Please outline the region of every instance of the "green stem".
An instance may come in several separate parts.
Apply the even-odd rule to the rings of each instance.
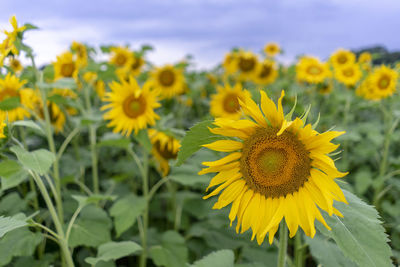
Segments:
[[[288,236],[288,232],[287,227],[285,221],[282,221],[280,226],[279,233],[279,250],[277,267],[285,267],[286,258],[287,250]]]
[[[302,245],[302,237],[300,233],[297,233],[295,236],[295,248],[294,252],[295,260],[295,265],[296,267],[300,267],[304,266],[304,248]]]
[[[56,229],[58,237],[58,241],[63,254],[67,264],[67,266],[71,267],[75,266],[74,265],[70,251],[68,247],[68,244],[65,238],[64,231],[58,215],[54,206],[51,200],[47,190],[43,182],[40,177],[36,173],[32,172],[30,172],[30,173],[34,179],[41,193],[49,211]]]
[[[91,152],[92,164],[92,172],[93,186],[93,190],[95,194],[99,194],[99,185],[98,166],[97,148],[96,145],[96,128],[94,125],[90,125],[89,127],[90,141]]]
[[[146,205],[145,209],[143,213],[143,230],[142,249],[142,254],[140,260],[140,267],[146,267],[147,257],[147,233],[149,217],[149,200],[148,196],[149,196],[148,165],[148,155],[146,151],[143,156],[142,179],[143,191],[143,195],[146,200]],[[142,150],[145,151],[145,149]]]
[[[347,92],[346,91],[347,95],[346,101],[345,103],[343,121],[343,126],[346,131],[348,131],[348,125],[350,109],[351,105],[352,95]],[[343,144],[343,158],[342,162],[348,162],[348,140],[346,139]]]

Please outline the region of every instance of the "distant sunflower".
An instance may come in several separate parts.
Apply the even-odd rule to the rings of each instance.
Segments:
[[[358,64],[349,64],[341,68],[335,69],[335,77],[338,81],[343,83],[344,84],[349,87],[351,87],[355,86],[357,82],[361,79],[362,73]]]
[[[156,159],[159,163],[159,166],[164,177],[168,175],[170,169],[169,164],[169,160],[177,159],[177,154],[180,148],[180,144],[178,140],[173,137],[161,132],[154,129],[149,129],[148,131],[151,142],[153,147],[152,149],[152,153]]]
[[[9,65],[12,70],[16,73],[18,73],[22,71],[23,70],[23,66],[19,59],[15,57],[10,57],[9,60]]]
[[[233,88],[227,83],[224,87],[217,85],[217,94],[211,95],[210,108],[210,113],[215,117],[220,117],[233,119],[237,119],[241,117],[241,112],[239,103],[239,99],[242,99],[243,102],[247,98],[245,97],[251,95],[248,91],[242,89],[242,85],[238,82]]]
[[[347,174],[339,172],[328,155],[339,147],[329,141],[345,132],[330,131],[319,133],[312,129],[311,124],[304,125],[303,119],[297,118],[292,121],[288,121],[283,112],[282,104],[283,90],[277,106],[268,97],[265,92],[261,91],[261,110],[251,98],[247,96],[246,103],[239,100],[242,110],[249,118],[244,120],[216,119],[214,123],[217,127],[210,129],[212,133],[236,139],[232,140],[220,140],[203,146],[212,150],[231,153],[219,160],[210,162],[202,162],[207,167],[198,173],[202,174],[219,172],[211,181],[207,189],[218,185],[205,199],[221,193],[212,209],[220,209],[232,203],[229,218],[232,223],[237,218],[236,231],[242,233],[251,228],[253,233],[252,239],[257,238],[257,243],[261,244],[269,232],[269,243],[271,243],[283,217],[289,229],[291,238],[295,235],[300,225],[306,235],[313,237],[316,232],[314,224],[315,219],[321,222],[326,228],[330,229],[321,214],[320,209],[325,211],[330,215],[342,216],[340,212],[333,207],[334,200],[347,203],[343,193],[334,180]]]
[[[398,78],[398,73],[394,70],[382,65],[382,66],[374,70],[365,80],[360,86],[357,91],[357,94],[367,99],[374,100],[379,100],[391,96],[395,92]]]
[[[0,44],[0,67],[3,66],[4,59],[11,53],[14,55],[19,55],[19,51],[16,45],[15,44],[18,38],[19,33],[22,33],[26,28],[26,26],[24,26],[18,27],[18,24],[15,15],[11,17],[9,21],[13,29],[14,30],[10,31],[4,30],[3,32],[5,33],[6,37]]]
[[[111,56],[110,63],[115,65],[118,67],[123,67],[127,66],[131,63],[133,58],[133,54],[131,50],[129,48],[125,47],[112,47],[111,50],[112,54]]]
[[[62,78],[77,78],[78,72],[78,67],[75,60],[74,61],[73,54],[70,52],[65,52],[58,56],[57,55],[57,59],[54,63],[53,61],[55,76],[55,80]]]
[[[157,94],[153,91],[145,84],[142,89],[141,89],[134,78],[130,77],[129,81],[122,81],[119,83],[115,81],[109,84],[111,91],[105,94],[103,101],[110,102],[103,106],[100,110],[108,110],[103,116],[105,120],[110,120],[107,126],[110,127],[114,127],[113,132],[120,132],[124,135],[129,136],[134,131],[136,135],[141,129],[147,128],[148,125],[154,125],[159,116],[153,110],[161,106],[157,101]]]
[[[29,89],[23,89],[23,87],[26,82],[25,80],[21,80],[17,77],[9,73],[4,79],[0,79],[0,101],[4,101],[8,99],[13,98],[17,99],[19,106],[15,108],[9,109],[0,109],[0,117],[3,116],[8,117],[8,122],[13,122],[19,120],[23,120],[25,117],[28,118],[31,116],[27,109],[32,107],[31,99],[32,93],[33,95],[33,90]]]
[[[0,114],[0,139],[5,138],[6,138],[5,134],[4,133],[4,129],[6,126],[6,122],[5,124],[6,119],[3,113],[1,116]]]
[[[274,42],[270,42],[272,43],[267,43],[264,48],[264,51],[267,56],[273,57],[281,51],[279,44]]]
[[[80,68],[87,66],[88,59],[88,55],[86,46],[84,44],[74,41],[71,46],[71,49],[75,52],[77,57],[76,62],[77,66]]]
[[[257,70],[254,78],[254,82],[261,85],[267,85],[273,83],[276,79],[278,75],[278,72],[276,68],[276,64],[274,61],[266,59],[258,65],[258,69]]]
[[[224,69],[226,74],[232,74],[236,72],[238,70],[236,62],[237,54],[236,50],[231,52],[227,53],[224,58],[223,63],[222,65]]]
[[[132,59],[129,64],[128,64],[124,67],[117,70],[119,76],[125,78],[123,79],[128,79],[130,75],[135,77],[139,75],[140,74],[145,63],[145,61],[142,57],[135,55],[132,58]]]
[[[256,72],[258,65],[258,60],[257,56],[253,53],[249,51],[239,51],[236,58],[237,69],[239,72],[239,80],[251,80],[254,76]]]
[[[66,116],[65,114],[57,104],[51,101],[47,101],[47,106],[49,114],[51,124],[53,125],[55,133],[57,134],[62,132],[66,121]],[[45,119],[43,103],[39,97],[36,107],[36,112],[41,119]]]
[[[356,59],[355,54],[348,50],[340,49],[339,49],[331,55],[330,60],[334,68],[340,68],[344,66],[354,64]]]
[[[297,79],[301,82],[313,83],[316,84],[321,83],[327,78],[331,76],[331,75],[328,64],[320,61],[317,58],[305,56],[300,59],[296,66],[296,73]]]
[[[358,58],[358,62],[361,64],[366,64],[371,63],[372,59],[372,55],[368,52],[364,52],[360,54]]]
[[[331,93],[333,90],[333,84],[332,80],[328,80],[328,81],[318,84],[317,87],[319,93],[325,95]]]
[[[165,65],[165,66],[157,68],[151,73],[151,80],[155,89],[159,92],[161,97],[169,99],[176,95],[182,94],[185,90],[185,79],[182,70],[178,69],[171,65]]]

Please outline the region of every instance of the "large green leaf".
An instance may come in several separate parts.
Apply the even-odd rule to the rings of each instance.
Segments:
[[[182,164],[188,158],[202,147],[202,145],[210,143],[217,140],[224,139],[224,136],[216,135],[210,132],[208,128],[212,126],[213,121],[207,120],[202,122],[198,123],[192,127],[190,129],[186,134],[182,141],[182,145],[178,154],[177,161],[176,165],[178,166]]]
[[[1,110],[5,111],[14,109],[20,106],[20,98],[18,97],[9,97],[11,98],[7,98],[1,101],[0,102],[0,110]]]
[[[123,257],[127,256],[142,249],[137,243],[130,241],[126,241],[122,242],[111,242],[103,244],[99,246],[97,256],[96,258],[92,257],[89,257],[85,259],[86,262],[94,266],[99,262],[102,261],[107,261],[116,260]]]
[[[44,149],[40,149],[30,152],[29,152],[22,148],[18,146],[14,146],[9,149],[15,153],[18,159],[25,168],[32,170],[36,172],[41,175],[46,174],[55,160],[55,155],[49,151]]]
[[[28,177],[28,173],[17,161],[11,160],[7,160],[0,162],[1,190],[6,190],[13,187],[17,186],[22,182]]]
[[[31,120],[20,120],[22,121],[17,121],[13,122],[13,126],[22,126],[37,130],[38,131],[43,135],[45,135],[45,133],[44,131],[38,124]]]
[[[325,235],[335,240],[338,246],[342,250],[343,254],[360,266],[368,266],[379,267],[392,266],[390,258],[392,254],[388,243],[388,239],[384,229],[381,224],[378,213],[373,207],[367,204],[350,192],[343,190],[346,198],[349,204],[339,203],[335,205],[339,211],[343,214],[343,218],[334,215],[330,217],[325,212],[324,218],[333,230],[329,231],[320,224],[317,224],[319,230]]]
[[[358,266],[343,255],[343,254],[335,243],[330,241],[327,239],[321,238],[318,234],[312,239],[306,236],[306,242],[310,247],[311,252],[315,259],[321,264],[325,267],[355,267]]]
[[[38,232],[34,233],[29,231],[28,228],[19,228],[21,229],[16,229],[8,233],[0,239],[0,266],[4,266],[9,264],[13,257],[20,256],[29,256],[33,254],[35,250],[37,245],[42,242],[43,238],[42,234]]]
[[[179,233],[172,231],[167,231],[162,234],[161,241],[161,245],[151,247],[150,251],[150,255],[154,263],[158,266],[172,267],[181,266],[185,266],[188,259],[188,250],[183,237]]]
[[[136,222],[136,218],[143,212],[146,206],[146,201],[143,197],[139,197],[135,195],[131,194],[120,199],[114,203],[110,210],[110,216],[114,217],[114,221],[117,237],[121,235],[125,231],[131,227]]]
[[[218,250],[220,251],[213,252],[200,260],[192,264],[191,267],[207,267],[211,266],[226,267],[233,267],[234,265],[234,253],[230,250]]]
[[[21,218],[21,216],[17,215],[16,216],[10,217],[6,217],[0,216],[0,238],[1,238],[7,233],[15,229],[23,227],[27,225],[25,218]]]
[[[96,247],[107,242],[111,241],[111,237],[110,232],[112,223],[106,212],[102,209],[94,205],[90,205],[83,208],[78,218],[72,228],[71,233],[69,240],[69,246],[74,247],[81,245],[92,247]]]

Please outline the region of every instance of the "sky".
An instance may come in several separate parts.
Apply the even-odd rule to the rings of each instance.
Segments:
[[[0,29],[9,29],[8,19],[12,15],[16,15],[19,23],[31,23],[39,27],[39,31],[32,31],[26,34],[26,43],[33,47],[38,64],[44,64],[55,60],[56,55],[66,50],[74,39],[92,46],[107,45],[123,45],[128,44],[133,48],[137,48],[144,44],[151,44],[155,49],[148,54],[148,59],[158,65],[177,62],[190,53],[194,58],[195,67],[202,69],[212,68],[222,60],[225,53],[234,47],[241,47],[259,53],[266,43],[271,41],[278,42],[285,52],[279,59],[283,63],[293,62],[297,55],[304,54],[315,55],[325,60],[336,48],[358,49],[381,44],[391,51],[400,51],[400,0],[245,0],[241,1],[223,0],[92,0],[0,0]]]

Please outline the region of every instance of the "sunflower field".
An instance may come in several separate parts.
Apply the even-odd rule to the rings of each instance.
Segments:
[[[35,64],[35,52],[24,42],[24,32],[38,29],[32,24],[20,25],[12,15],[9,27],[0,37],[0,266],[72,266],[259,267],[350,266],[375,267],[398,266],[400,262],[400,95],[398,91],[399,63],[382,63],[379,53],[336,49],[325,62],[311,55],[302,55],[291,65],[280,63],[275,57],[283,51],[279,44],[271,42],[257,52],[239,48],[228,51],[217,67],[207,71],[196,70],[190,57],[157,67],[146,59],[153,47],[146,45],[135,51],[126,46],[112,45],[93,47],[75,41],[51,62],[42,66]]]

